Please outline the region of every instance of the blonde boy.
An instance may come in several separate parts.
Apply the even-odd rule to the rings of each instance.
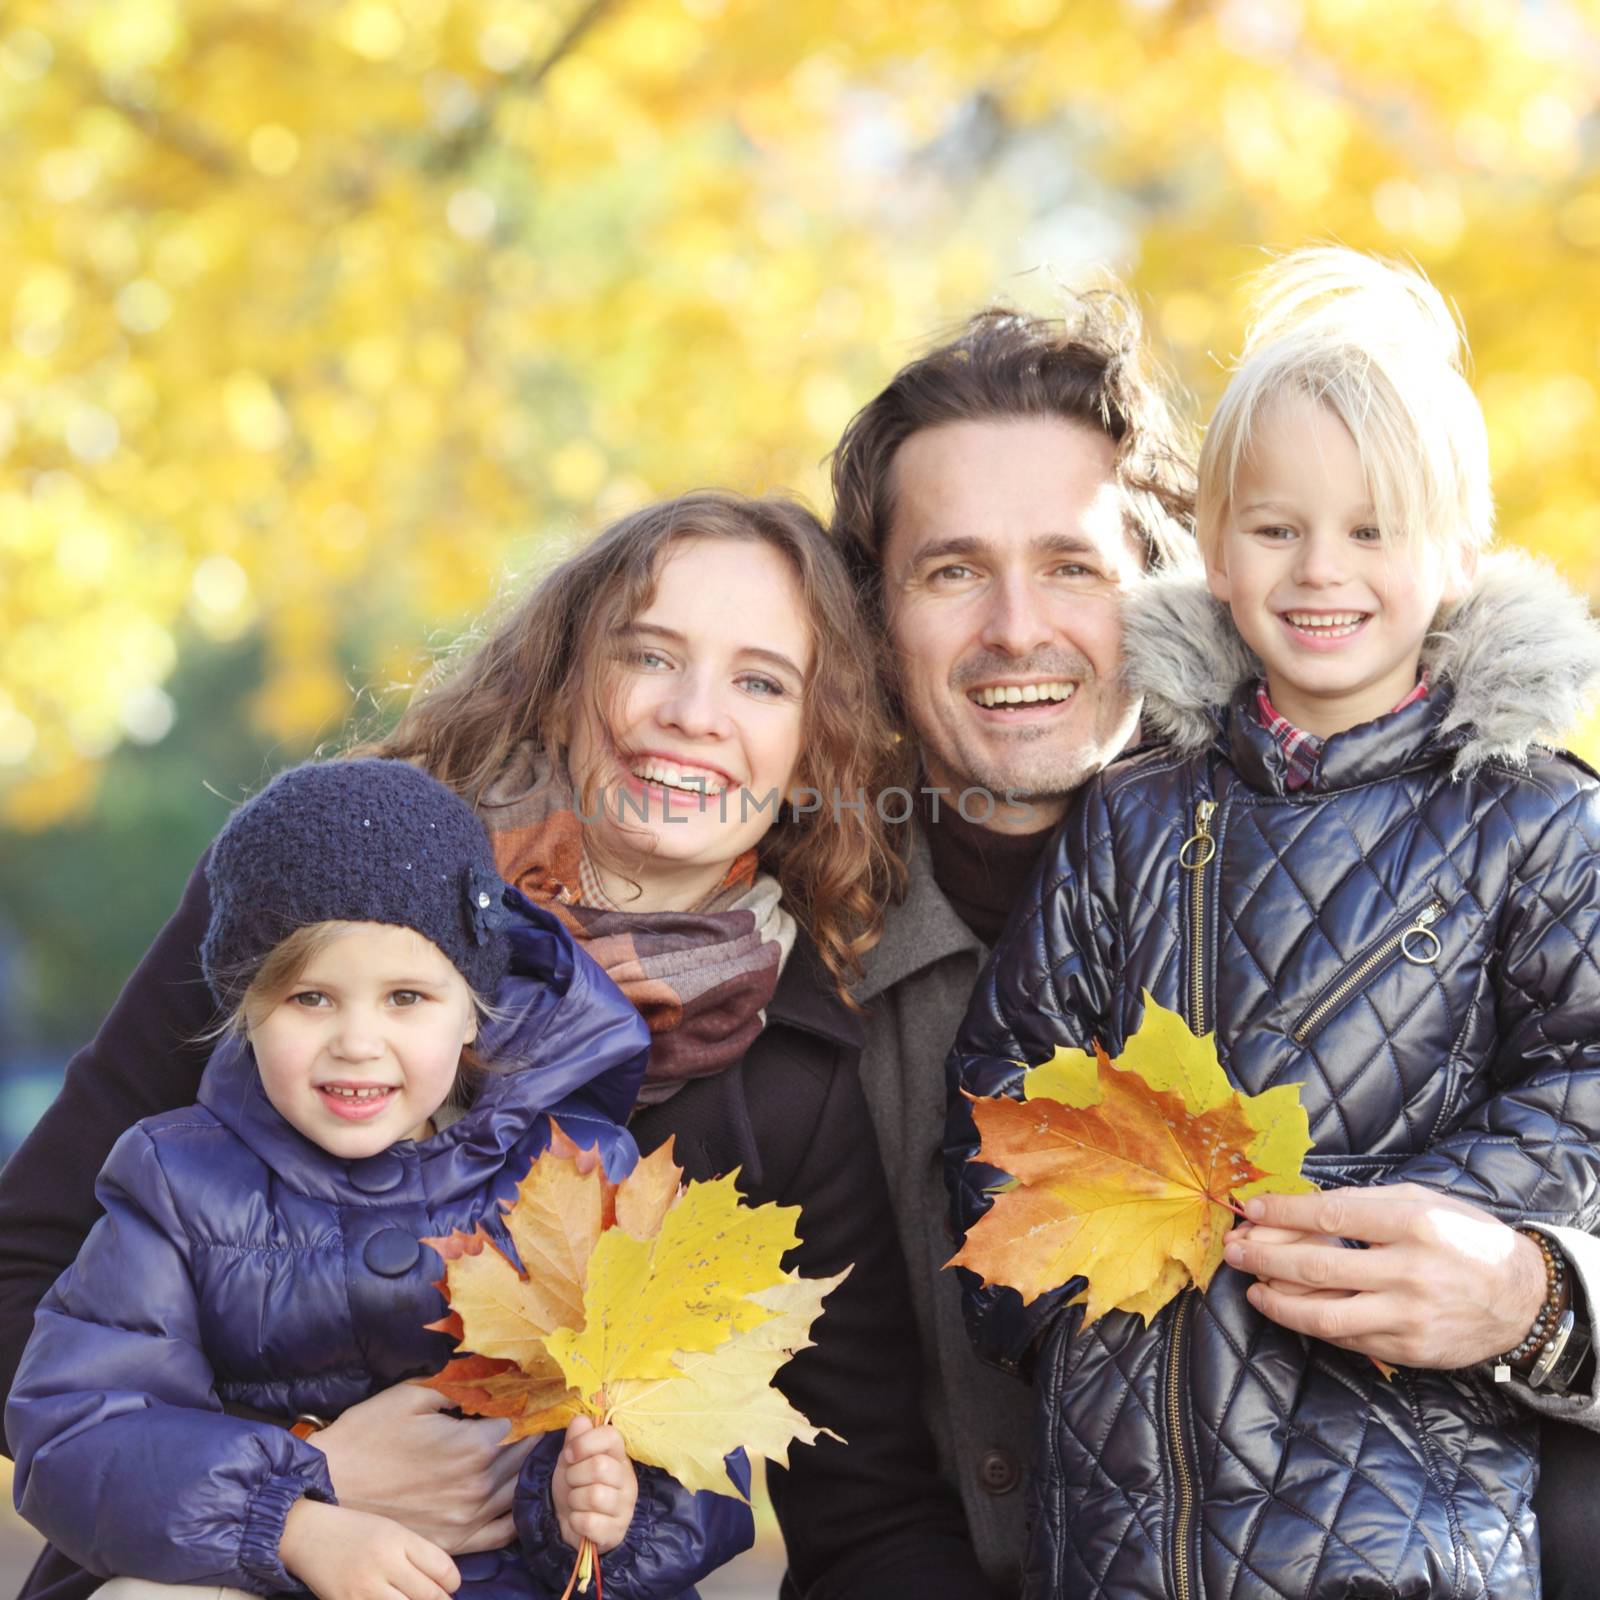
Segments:
[[[970,1010],[953,1066],[972,1093],[1017,1093],[1022,1063],[1097,1040],[1115,1055],[1140,1022],[1144,989],[1215,1040],[1230,1078],[1249,1092],[1297,1082],[1316,1140],[1307,1173],[1341,1192],[1382,1184],[1398,1210],[1424,1191],[1450,1197],[1441,1209],[1526,1263],[1476,1352],[1546,1383],[1571,1380],[1575,1325],[1560,1257],[1530,1222],[1589,1225],[1600,1207],[1600,1050],[1590,1043],[1600,998],[1600,791],[1586,767],[1535,741],[1568,722],[1600,668],[1600,645],[1582,604],[1545,571],[1508,557],[1480,558],[1492,525],[1482,417],[1459,369],[1460,334],[1441,299],[1420,276],[1337,249],[1293,255],[1265,273],[1257,318],[1202,455],[1198,519],[1207,579],[1157,579],[1136,589],[1125,619],[1129,681],[1162,743],[1113,766],[1076,796],[1027,912],[1008,929]],[[1295,1231],[1259,1231],[1230,1250],[1316,1268],[1311,1296],[1224,1271],[1203,1297],[1188,1289],[1150,1322],[1114,1312],[1081,1336],[1069,1285],[1022,1306],[1013,1293],[968,1287],[977,1340],[1001,1359],[1035,1358],[1040,1454],[1027,1593],[1057,1596],[1537,1596],[1533,1430],[1485,1369],[1448,1373],[1403,1367],[1387,1382],[1370,1355],[1402,1363],[1410,1346],[1384,1319],[1408,1258]],[[1323,1294],[1350,1300],[1339,1345],[1293,1332],[1295,1313]],[[957,1220],[965,1228],[984,1210],[988,1168],[955,1168]],[[950,1144],[958,1159],[973,1150],[970,1116],[956,1105]]]

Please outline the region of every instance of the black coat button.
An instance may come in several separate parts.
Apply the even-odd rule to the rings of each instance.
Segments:
[[[997,1496],[1007,1494],[1016,1488],[1020,1480],[1020,1472],[1017,1462],[1008,1452],[998,1449],[992,1449],[983,1453],[978,1466],[979,1483],[987,1493]]]
[[[416,1238],[400,1229],[390,1228],[378,1232],[367,1241],[362,1255],[366,1266],[374,1272],[387,1277],[398,1277],[409,1271],[419,1260],[422,1247]]]
[[[404,1178],[404,1165],[400,1158],[387,1151],[350,1164],[348,1170],[350,1181],[355,1188],[365,1194],[381,1194],[395,1188]]]

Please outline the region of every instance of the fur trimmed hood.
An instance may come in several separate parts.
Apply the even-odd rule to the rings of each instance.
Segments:
[[[1434,684],[1449,684],[1453,702],[1439,729],[1457,748],[1452,770],[1457,777],[1493,760],[1524,766],[1533,744],[1558,744],[1600,685],[1600,630],[1583,599],[1547,565],[1520,552],[1505,549],[1481,560],[1477,579],[1465,599],[1441,611],[1422,648],[1422,662]],[[1143,722],[1147,732],[1190,754],[1208,746],[1217,737],[1220,714],[1243,682],[1262,676],[1261,663],[1238,634],[1227,607],[1210,595],[1203,577],[1175,572],[1139,583],[1123,602],[1124,684],[1144,701]]]

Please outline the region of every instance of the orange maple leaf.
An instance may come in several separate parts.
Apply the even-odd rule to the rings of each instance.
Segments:
[[[462,1410],[477,1416],[519,1418],[526,1412],[529,1395],[528,1383],[515,1362],[468,1354],[456,1357],[441,1372],[426,1380],[425,1384],[443,1394]]]
[[[1013,1286],[1027,1302],[1079,1275],[1086,1280],[1084,1327],[1114,1308],[1151,1318],[1188,1280],[1205,1289],[1220,1262],[1239,1193],[1309,1188],[1297,1171],[1310,1142],[1304,1110],[1292,1085],[1251,1097],[1234,1089],[1219,1066],[1210,1039],[1198,1039],[1147,996],[1146,1022],[1115,1063],[1097,1045],[1095,1060],[1062,1052],[1027,1076],[1024,1101],[976,1099],[973,1110],[982,1141],[976,1159],[1007,1172],[1015,1182],[1002,1188],[950,1264],[968,1267],[989,1283]]]

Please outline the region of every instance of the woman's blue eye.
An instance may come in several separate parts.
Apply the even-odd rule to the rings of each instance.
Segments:
[[[666,657],[656,650],[644,648],[639,648],[630,652],[628,658],[631,664],[643,667],[655,665],[670,665]]]
[[[784,686],[775,679],[761,675],[748,675],[742,681],[745,686],[759,691],[761,697],[782,697],[786,692]]]

